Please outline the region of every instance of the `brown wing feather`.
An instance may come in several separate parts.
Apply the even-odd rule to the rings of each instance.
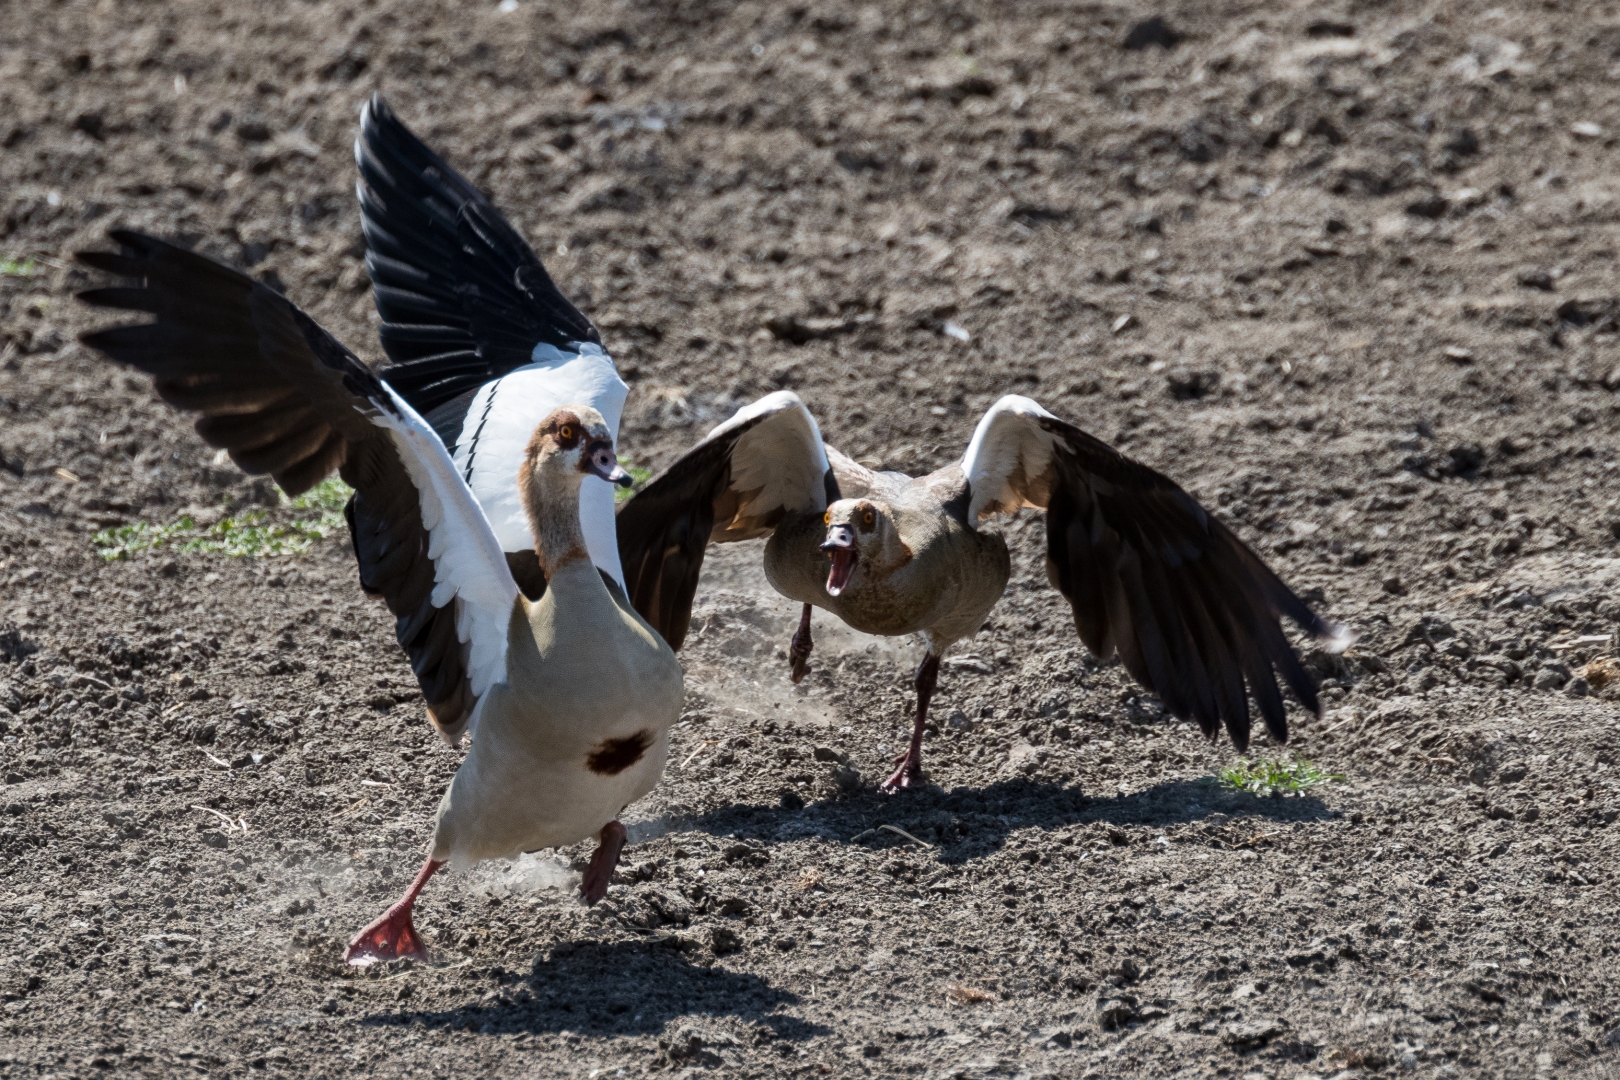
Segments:
[[[1037,476],[1013,478],[1013,489],[1034,505],[1047,505],[1048,576],[1071,603],[1080,637],[1102,658],[1117,652],[1131,676],[1158,695],[1170,713],[1195,720],[1210,738],[1224,726],[1240,750],[1248,747],[1250,716],[1245,683],[1273,739],[1287,741],[1287,719],[1275,671],[1305,707],[1319,713],[1317,689],[1279,628],[1285,616],[1317,638],[1331,638],[1337,630],[1313,613],[1241,540],[1173,482],[1062,420],[1043,416],[1030,419],[1056,438],[1053,464]]]
[[[691,608],[707,547],[712,542],[726,542],[769,535],[783,517],[780,508],[755,516],[741,514],[750,494],[732,488],[731,456],[742,436],[778,414],[765,412],[716,437],[704,440],[644,487],[617,512],[616,531],[629,601],[674,650],[681,647],[689,627]],[[849,460],[829,450],[830,467],[824,480],[829,499],[838,497],[837,466]],[[849,461],[850,476],[866,471]]]
[[[112,327],[83,335],[82,342],[112,359],[152,375],[160,398],[197,414],[196,429],[208,444],[226,450],[245,472],[271,475],[289,496],[304,492],[337,469],[356,492],[346,510],[363,589],[384,599],[396,618],[396,633],[409,658],[433,718],[447,736],[460,734],[473,705],[453,608],[431,606],[434,577],[417,492],[391,442],[367,417],[388,397],[373,373],[285,298],[228,266],[151,237],[128,231],[114,231],[120,252],[82,252],[79,262],[141,284],[87,291],[80,298],[93,305],[154,315],[156,322]]]

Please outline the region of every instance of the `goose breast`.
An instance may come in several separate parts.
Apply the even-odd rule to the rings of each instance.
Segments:
[[[579,559],[559,569],[539,602],[514,606],[505,685],[496,686],[481,704],[472,746],[440,807],[434,856],[460,865],[583,841],[656,785],[666,761],[669,729],[681,714],[683,674],[671,649],[630,607],[614,595],[611,603],[591,602],[611,596],[591,563]]]

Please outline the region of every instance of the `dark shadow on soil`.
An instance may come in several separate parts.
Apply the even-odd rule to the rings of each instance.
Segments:
[[[1078,787],[1019,778],[979,788],[958,787],[949,791],[929,786],[888,797],[872,790],[795,809],[740,804],[666,824],[671,832],[685,829],[765,844],[816,835],[848,841],[860,835],[863,846],[880,848],[909,845],[905,838],[884,829],[862,836],[882,824],[894,825],[937,847],[946,863],[960,863],[998,851],[1012,831],[1031,827],[1049,830],[1075,825],[1098,824],[1149,829],[1206,821],[1217,824],[1247,817],[1277,822],[1308,822],[1329,819],[1336,813],[1316,797],[1264,798],[1223,789],[1210,780],[1164,782],[1139,792],[1111,797],[1087,797]],[[1122,830],[1112,835],[1112,842],[1123,844],[1151,839]]]
[[[493,1003],[475,1002],[453,1009],[429,1011],[402,1010],[368,1016],[360,1022],[370,1027],[400,1027],[420,1023],[428,1027],[493,1034],[574,1032],[584,1034],[635,1036],[661,1033],[670,1021],[695,1016],[738,1015],[761,1026],[761,1038],[800,1041],[826,1033],[829,1029],[774,1010],[799,1003],[799,995],[777,988],[759,976],[691,963],[670,946],[656,942],[572,942],[559,945],[549,958],[537,960],[530,974],[509,980]]]

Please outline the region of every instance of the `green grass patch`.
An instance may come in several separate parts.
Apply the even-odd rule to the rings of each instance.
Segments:
[[[341,522],[343,508],[354,491],[337,476],[333,475],[291,501],[289,505],[295,510],[316,510],[326,513],[336,513]]]
[[[36,261],[31,258],[23,259],[0,259],[0,276],[30,278],[35,274],[37,267]]]
[[[651,470],[634,465],[625,458],[619,457],[619,463],[631,475],[634,485],[630,488],[619,487],[615,489],[615,503],[622,503],[631,498],[652,476]]]
[[[188,536],[196,529],[193,520],[188,516],[166,525],[156,525],[144,521],[102,530],[93,535],[92,542],[104,559],[115,560],[127,559],[132,555],[149,549],[167,546],[178,538]]]
[[[1344,776],[1325,772],[1308,760],[1258,759],[1240,758],[1237,762],[1217,772],[1217,781],[1225,787],[1263,797],[1278,797],[1286,795],[1299,795],[1333,781],[1342,781]]]
[[[165,526],[144,522],[102,530],[92,537],[92,542],[105,560],[123,560],[138,552],[163,547],[235,557],[262,557],[303,554],[319,541],[345,527],[342,510],[352,490],[338,478],[333,476],[294,500],[284,499],[274,516],[268,509],[253,509],[232,515],[204,528],[187,515]]]

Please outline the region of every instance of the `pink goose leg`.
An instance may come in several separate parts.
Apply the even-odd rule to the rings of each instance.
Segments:
[[[605,896],[622,850],[627,840],[627,832],[624,826],[615,820],[604,826],[599,835],[599,846],[593,854],[590,863],[583,876],[581,891],[587,905],[594,905]]]
[[[812,605],[804,604],[799,626],[792,638],[789,653],[791,669],[791,682],[798,683],[810,672],[809,660],[813,646],[811,630],[811,621]]]
[[[895,758],[896,770],[880,789],[888,794],[922,782],[922,740],[930,701],[937,685],[940,656],[929,650],[917,669],[914,683],[917,694],[917,705],[912,736],[908,748]]]
[[[428,858],[403,896],[380,917],[357,934],[345,950],[344,959],[349,964],[358,966],[405,957],[412,957],[425,961],[429,959],[428,951],[414,928],[412,912],[418,895],[428,880],[444,863]]]

